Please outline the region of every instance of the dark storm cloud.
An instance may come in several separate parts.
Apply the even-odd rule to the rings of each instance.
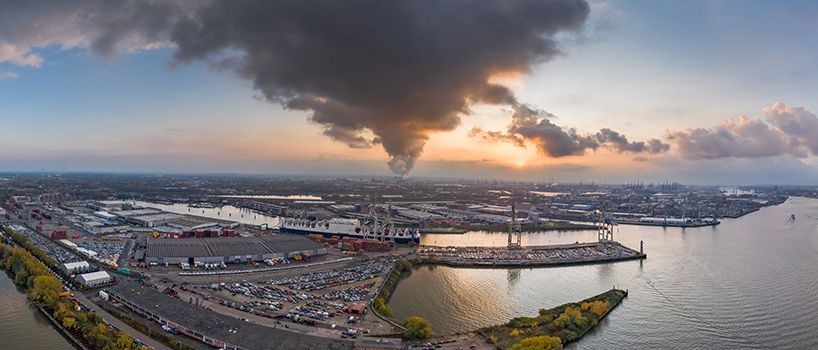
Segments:
[[[39,65],[42,59],[29,49],[56,43],[65,47],[89,47],[103,56],[164,46],[176,47],[175,64],[204,60],[216,67],[231,69],[248,80],[269,100],[290,109],[310,112],[312,121],[324,127],[324,134],[355,148],[382,146],[390,156],[389,166],[395,173],[405,174],[413,167],[431,133],[452,130],[461,123],[460,116],[471,113],[471,104],[516,104],[513,94],[505,87],[490,83],[490,78],[496,74],[527,73],[532,65],[549,60],[559,53],[555,37],[559,32],[580,30],[589,14],[589,4],[583,0],[459,0],[417,1],[364,0],[174,1],[126,1],[81,0],[64,2],[34,1],[12,6],[0,1],[0,19],[14,21],[6,32],[30,33],[13,40],[17,45],[6,49],[6,60],[22,65]],[[575,149],[553,149],[558,153],[576,153]]]
[[[694,128],[683,131],[668,132],[667,138],[673,142],[682,157],[690,159],[713,159],[730,157],[747,158],[766,157],[784,155],[799,157],[805,157],[811,154],[818,155],[818,116],[801,107],[789,107],[777,101],[773,106],[764,109],[766,120],[742,116],[737,120],[728,120],[713,128]]]
[[[581,135],[573,128],[566,129],[551,122],[555,117],[547,112],[537,110],[523,104],[515,104],[513,108],[512,122],[506,132],[486,131],[476,127],[471,130],[469,136],[489,142],[509,142],[520,147],[525,147],[527,141],[534,144],[542,154],[552,157],[559,157],[575,155],[583,155],[588,150],[595,150],[602,147],[621,153],[649,153],[654,154],[668,151],[670,146],[657,139],[630,142],[624,135],[605,127],[595,134]]]
[[[656,154],[665,152],[670,149],[670,145],[665,143],[658,139],[651,139],[647,141],[637,141],[629,142],[626,136],[607,128],[603,128],[593,136],[601,144],[606,145],[618,152],[622,153],[626,152],[635,153],[645,153]]]

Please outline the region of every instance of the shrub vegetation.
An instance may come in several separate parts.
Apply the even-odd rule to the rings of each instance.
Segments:
[[[420,317],[416,316],[413,316],[408,318],[404,321],[403,325],[406,329],[403,333],[402,337],[407,340],[425,339],[434,336],[433,331],[431,326],[428,321]]]
[[[549,309],[541,309],[536,317],[519,317],[512,319],[505,325],[490,327],[479,330],[487,339],[501,349],[528,350],[562,349],[563,345],[580,337],[597,324],[600,318],[607,314],[612,305],[617,305],[627,294],[621,290],[613,289],[609,291],[577,303],[570,303]]]

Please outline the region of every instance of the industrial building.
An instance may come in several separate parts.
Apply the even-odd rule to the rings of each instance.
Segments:
[[[88,207],[97,210],[103,211],[120,210],[124,207],[128,206],[127,202],[116,200],[100,200],[98,201],[92,201],[86,204]]]
[[[158,214],[152,214],[136,216],[127,217],[126,221],[134,224],[146,227],[153,227],[163,225],[176,219],[183,217],[183,215],[170,213],[160,213]]]
[[[161,213],[163,211],[149,208],[140,208],[142,209],[137,209],[117,211],[111,213],[119,217],[124,218],[135,216],[141,216]]]
[[[91,270],[90,264],[86,261],[80,261],[76,262],[70,262],[64,263],[59,265],[58,269],[64,273],[64,274],[69,275],[79,273],[83,273],[87,272]]]
[[[164,294],[152,288],[130,282],[123,282],[106,290],[107,296],[112,300],[120,303],[137,313],[160,324],[171,328],[180,333],[217,348],[234,350],[247,349],[261,350],[272,349],[289,349],[296,350],[319,349],[339,350],[352,348],[352,342],[309,335],[250,323],[197,306],[193,301],[187,302]]]
[[[238,263],[265,260],[279,258],[288,258],[298,254],[309,256],[315,256],[328,254],[326,248],[309,239],[299,235],[277,234],[263,237],[229,237],[207,238],[149,238],[147,242],[147,248],[144,259],[148,264],[172,264],[187,263],[191,265],[211,263]]]
[[[441,215],[437,214],[418,210],[399,208],[396,215],[407,218],[411,220],[422,221],[431,221],[442,220],[445,218]]]
[[[110,283],[114,280],[107,272],[103,271],[98,271],[89,273],[81,274],[76,277],[76,281],[82,285],[86,287],[95,287],[105,285]]]
[[[476,214],[472,219],[477,222],[482,222],[496,224],[502,224],[509,223],[513,220],[510,216],[490,214]],[[531,221],[527,218],[516,218],[517,222],[521,224],[527,224]]]
[[[89,220],[81,223],[82,228],[87,232],[96,235],[113,233],[120,232],[126,232],[131,228],[127,225],[121,224],[110,224],[94,220]]]

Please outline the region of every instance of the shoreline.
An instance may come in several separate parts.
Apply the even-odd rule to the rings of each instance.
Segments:
[[[39,312],[43,314],[49,321],[53,327],[77,349],[82,350],[93,350],[86,347],[80,340],[75,337],[67,330],[49,313],[40,305],[32,303]]]
[[[48,320],[52,328],[65,339],[66,339],[73,348],[80,350],[91,350],[86,348],[66,330],[45,310],[39,305],[28,300],[27,293],[23,292],[20,292],[21,287],[16,285],[15,291],[26,297],[26,304],[34,308]],[[3,270],[3,272],[13,285],[13,280],[8,270]]]

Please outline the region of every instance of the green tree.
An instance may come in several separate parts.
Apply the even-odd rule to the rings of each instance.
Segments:
[[[107,344],[111,343],[109,330],[106,324],[100,323],[95,326],[89,328],[84,334],[86,338],[90,342],[98,349],[104,349]]]
[[[510,320],[510,326],[517,328],[528,328],[537,326],[540,322],[539,318],[525,317],[518,317]]]
[[[77,328],[77,322],[75,318],[71,317],[66,317],[62,319],[62,325],[67,329],[73,329]]]
[[[563,328],[577,329],[586,326],[588,322],[586,318],[582,316],[580,309],[572,306],[568,306],[565,310],[553,323],[557,326]]]
[[[408,318],[404,321],[403,325],[406,329],[403,333],[403,339],[425,339],[430,337],[434,335],[432,328],[428,321],[420,317],[416,316],[413,316]]]
[[[127,333],[120,331],[118,332],[117,332],[115,344],[117,349],[123,350],[127,350],[132,348],[134,341],[132,337],[130,337]]]
[[[67,317],[72,317],[76,318],[73,305],[72,303],[64,301],[59,301],[56,306],[53,315],[57,320],[61,320]]]
[[[582,311],[589,311],[595,315],[600,316],[609,310],[609,305],[608,301],[602,300],[598,300],[591,302],[586,302],[582,303],[581,308]]]
[[[384,298],[380,297],[379,297],[374,300],[373,305],[373,306],[377,312],[383,316],[388,317],[392,317],[392,312],[391,307],[390,307],[385,303]]]
[[[399,272],[400,273],[406,272],[410,272],[412,267],[412,263],[404,259],[403,259],[396,261],[396,266],[395,270]]]
[[[546,336],[542,336],[532,337],[526,338],[512,345],[511,350],[559,350],[563,349],[562,343],[559,337]]]
[[[49,307],[53,307],[56,303],[59,297],[59,294],[62,290],[62,285],[60,281],[53,276],[49,275],[42,275],[34,278],[32,287],[30,291],[32,300],[43,304]]]
[[[18,268],[15,274],[14,281],[15,284],[20,285],[27,285],[28,279],[30,275],[29,274],[28,270],[24,268]]]

